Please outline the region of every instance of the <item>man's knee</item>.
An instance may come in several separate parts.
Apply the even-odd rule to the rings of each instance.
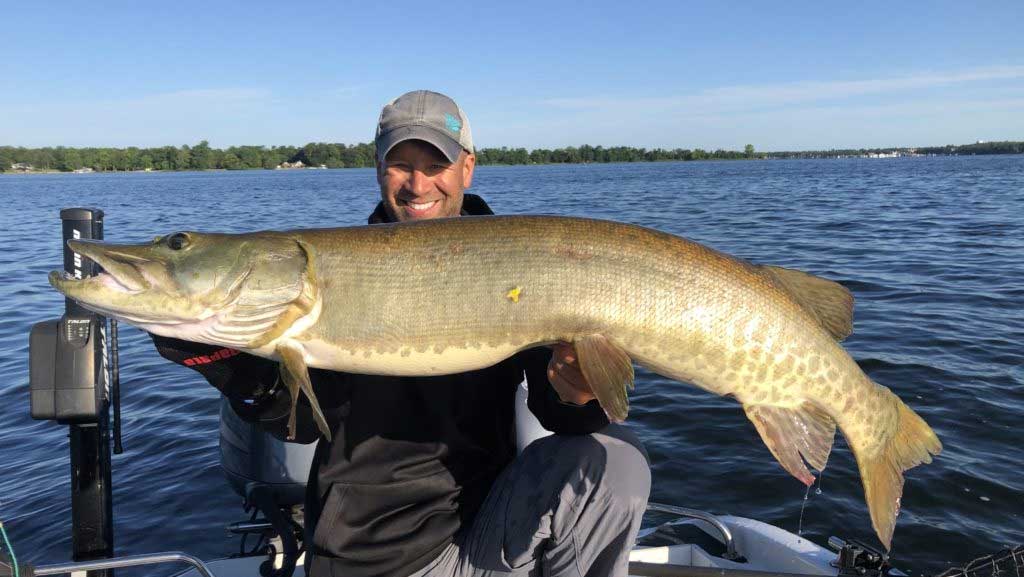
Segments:
[[[554,435],[536,440],[527,447],[502,475],[491,492],[481,514],[474,520],[472,536],[466,540],[467,553],[478,567],[523,567],[533,559],[544,563],[551,574],[562,575],[552,567],[591,567],[609,547],[628,549],[639,528],[650,490],[650,470],[643,446],[627,428],[614,425],[599,432],[587,435]],[[536,556],[543,551],[543,559]]]
[[[604,448],[606,456],[605,472],[602,482],[610,493],[621,499],[633,501],[639,507],[645,508],[651,485],[651,475],[648,455],[642,443],[632,430],[622,425],[614,423],[592,435]]]
[[[611,424],[599,431],[588,435],[555,435],[537,440],[526,449],[521,457],[532,463],[530,468],[540,473],[539,477],[551,482],[556,478],[562,478],[575,488],[577,493],[588,493],[600,487],[600,492],[612,495],[623,502],[635,502],[637,507],[644,507],[650,491],[651,477],[647,453],[637,436],[628,428],[622,425]]]
[[[583,574],[592,575],[625,575],[628,552],[640,527],[650,490],[651,476],[647,456],[642,444],[630,430],[620,425],[610,425],[601,431],[588,435],[561,438],[562,461],[559,467],[568,472],[558,500],[560,505],[553,510],[550,527],[551,543],[545,554],[545,570],[554,575]]]

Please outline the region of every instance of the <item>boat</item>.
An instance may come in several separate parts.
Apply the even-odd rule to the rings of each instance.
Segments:
[[[256,545],[241,554],[205,561],[183,552],[163,552],[33,567],[36,576],[165,564],[183,564],[189,566],[176,577],[304,577],[300,519],[304,490],[304,475],[308,472],[316,444],[303,445],[283,442],[239,417],[222,396],[220,411],[220,461],[229,487],[257,512],[248,520],[225,523],[230,533],[256,538]],[[904,574],[890,567],[885,554],[863,543],[830,538],[831,550],[798,535],[759,520],[729,515],[720,515],[663,503],[648,503],[648,518],[668,516],[669,520],[656,524],[645,524],[630,555],[630,576],[740,577],[783,577],[856,575],[866,577]],[[548,434],[527,407],[528,390],[523,382],[516,394],[517,447],[520,451],[535,440]]]
[[[746,577],[745,572],[757,572],[757,577],[768,574],[837,576],[840,571],[839,557],[845,549],[848,566],[866,569],[872,567],[889,570],[884,554],[861,543],[833,539],[831,551],[795,534],[758,520],[728,515],[721,516],[668,504],[649,503],[649,517],[668,516],[669,520],[642,530],[630,555],[630,575],[710,575],[709,571],[724,577]],[[221,461],[233,490],[251,500],[267,500],[265,495],[252,497],[253,492],[270,491],[282,501],[297,506],[302,501],[300,472],[308,471],[314,445],[297,445],[281,442],[234,415],[228,402],[221,401]],[[216,577],[237,577],[256,574],[253,569],[262,563],[288,569],[293,563],[283,551],[295,550],[295,542],[280,541],[280,533],[288,531],[280,516],[276,519],[231,526],[231,531],[260,533],[270,540],[266,555],[255,559],[243,557],[210,561],[206,566]],[[551,433],[543,428],[527,407],[528,390],[524,382],[517,391],[515,411],[518,451],[522,451],[530,443]],[[295,575],[302,575],[300,554],[294,558]],[[204,575],[197,567],[180,575],[194,577]],[[269,483],[270,487],[259,488],[262,483]],[[890,575],[903,575],[897,571],[890,571]],[[281,474],[291,468],[292,474]]]

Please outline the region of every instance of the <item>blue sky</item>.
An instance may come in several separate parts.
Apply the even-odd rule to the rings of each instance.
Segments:
[[[381,104],[410,89],[427,88],[451,94],[469,114],[478,146],[560,147],[578,144],[741,149],[747,142],[762,150],[905,146],[1024,139],[1024,1],[997,2],[572,2],[308,2],[0,2],[0,146],[151,146],[193,144],[204,138],[217,147],[241,144],[303,144],[310,141],[361,142],[370,141]]]

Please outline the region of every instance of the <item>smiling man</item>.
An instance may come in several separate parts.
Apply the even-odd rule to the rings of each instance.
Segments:
[[[497,366],[512,364],[510,371],[470,373],[437,379],[440,395],[453,397],[445,417],[472,444],[447,443],[443,460],[455,484],[448,487],[459,510],[434,509],[432,515],[459,517],[458,525],[447,525],[447,531],[425,535],[422,525],[408,525],[407,543],[427,540],[438,553],[413,575],[626,575],[628,552],[638,531],[649,490],[649,468],[641,445],[628,430],[608,422],[576,363],[573,347],[559,343],[551,354],[547,349],[528,350]],[[481,198],[463,193],[472,183],[476,161],[469,122],[461,108],[447,96],[426,90],[405,94],[383,107],[376,133],[377,177],[382,199],[369,222],[397,222],[493,213]],[[516,459],[508,453],[508,441],[515,437],[513,395],[524,375],[529,386],[529,408],[545,427],[559,434],[531,443]],[[470,413],[473,421],[492,429],[485,438],[468,426]],[[404,475],[397,465],[382,483],[393,483]],[[421,563],[426,555],[403,567],[402,573]],[[505,468],[495,479],[494,458]],[[344,556],[344,551],[317,551],[321,554]],[[453,399],[466,393],[468,404]],[[381,514],[401,516],[396,509]],[[479,503],[484,487],[489,494]]]
[[[426,91],[417,91],[406,94],[385,106],[380,117],[376,134],[377,178],[381,191],[383,207],[391,221],[402,222],[410,220],[460,216],[463,203],[463,191],[471,185],[476,161],[469,124],[462,110],[450,99],[442,95]]]
[[[626,576],[628,554],[639,528],[650,487],[650,470],[641,444],[629,430],[609,422],[578,367],[572,345],[558,344],[552,348],[529,349],[486,369],[446,376],[398,377],[349,374],[313,369],[309,374],[334,440],[322,439],[304,397],[297,408],[297,441],[319,443],[311,465],[305,504],[307,571],[313,577],[499,576]],[[466,114],[448,97],[434,92],[415,91],[402,96],[383,107],[376,133],[377,177],[382,198],[368,220],[371,224],[493,213],[481,197],[463,193],[472,183],[476,160]],[[153,336],[161,355],[196,369],[227,396],[236,412],[284,439],[290,404],[288,388],[277,386],[277,363],[243,353],[223,356],[208,364],[188,364],[195,354],[210,354],[202,345]],[[516,391],[528,384],[528,408],[542,426],[556,434],[535,440],[516,456]]]

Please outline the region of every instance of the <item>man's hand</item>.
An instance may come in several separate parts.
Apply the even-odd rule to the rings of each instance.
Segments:
[[[251,399],[261,397],[273,389],[278,380],[278,362],[223,347],[187,341],[151,334],[158,353],[164,358],[181,365],[192,368],[205,377],[210,384],[232,399]]]
[[[576,353],[572,344],[561,342],[552,346],[553,352],[547,371],[548,378],[559,397],[564,402],[582,405],[596,398],[590,386],[579,367]]]

